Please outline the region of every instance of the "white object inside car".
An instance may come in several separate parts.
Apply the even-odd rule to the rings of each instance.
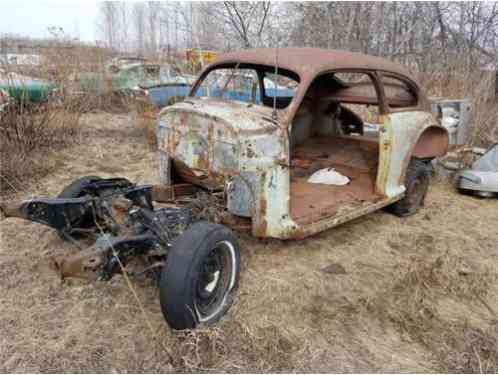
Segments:
[[[310,176],[308,180],[309,183],[322,184],[335,185],[342,186],[347,184],[351,181],[348,177],[341,174],[332,168],[324,168],[326,169],[321,169],[317,171]]]

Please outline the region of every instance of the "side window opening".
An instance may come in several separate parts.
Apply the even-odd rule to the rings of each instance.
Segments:
[[[264,74],[263,83],[263,102],[265,106],[275,106],[280,109],[288,106],[292,100],[299,83],[295,80],[287,76],[277,73],[278,74],[267,72]]]
[[[266,97],[275,97],[273,96],[282,97],[293,97],[298,86],[298,82],[286,76],[278,74],[272,73],[265,73],[263,81],[264,83],[264,89]]]
[[[145,74],[147,78],[152,79],[156,79],[159,77],[160,67],[157,65],[148,65],[150,66],[145,66]]]
[[[395,108],[411,107],[415,107],[418,103],[418,99],[416,93],[413,89],[409,83],[397,77],[390,75],[387,73],[383,73],[382,81],[386,98],[386,101],[390,108],[397,109]]]

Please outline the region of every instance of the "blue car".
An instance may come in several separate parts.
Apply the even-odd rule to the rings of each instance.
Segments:
[[[164,83],[146,87],[140,87],[141,93],[147,97],[149,101],[157,110],[167,106],[184,99],[189,93],[191,89],[190,85],[183,83]],[[253,102],[256,104],[261,104],[261,95],[258,89],[253,93],[249,90],[232,90],[224,90],[223,97],[227,99],[245,102]],[[293,97],[293,90],[280,87],[270,88],[266,90],[268,96],[289,97]],[[210,89],[211,96],[221,96],[222,92],[222,88],[214,84]],[[205,87],[199,87],[195,96],[207,96]]]

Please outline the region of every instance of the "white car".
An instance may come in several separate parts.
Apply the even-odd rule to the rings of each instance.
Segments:
[[[498,143],[495,143],[478,159],[472,164],[472,168],[461,171],[458,175],[458,188],[466,192],[472,192],[476,195],[483,197],[492,197],[498,194]]]

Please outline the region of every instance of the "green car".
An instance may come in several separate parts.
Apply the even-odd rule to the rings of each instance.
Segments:
[[[141,61],[129,63],[126,61],[119,64],[109,64],[105,73],[80,73],[77,78],[78,83],[76,91],[89,92],[99,94],[103,94],[110,91],[125,94],[130,93],[138,87],[143,87],[152,86],[165,83],[187,83],[186,78],[180,76],[174,68],[168,65],[161,66],[157,64],[145,63]]]
[[[56,83],[21,75],[14,73],[0,73],[0,89],[8,93],[12,100],[18,104],[28,104],[43,103],[59,96],[60,91]]]

